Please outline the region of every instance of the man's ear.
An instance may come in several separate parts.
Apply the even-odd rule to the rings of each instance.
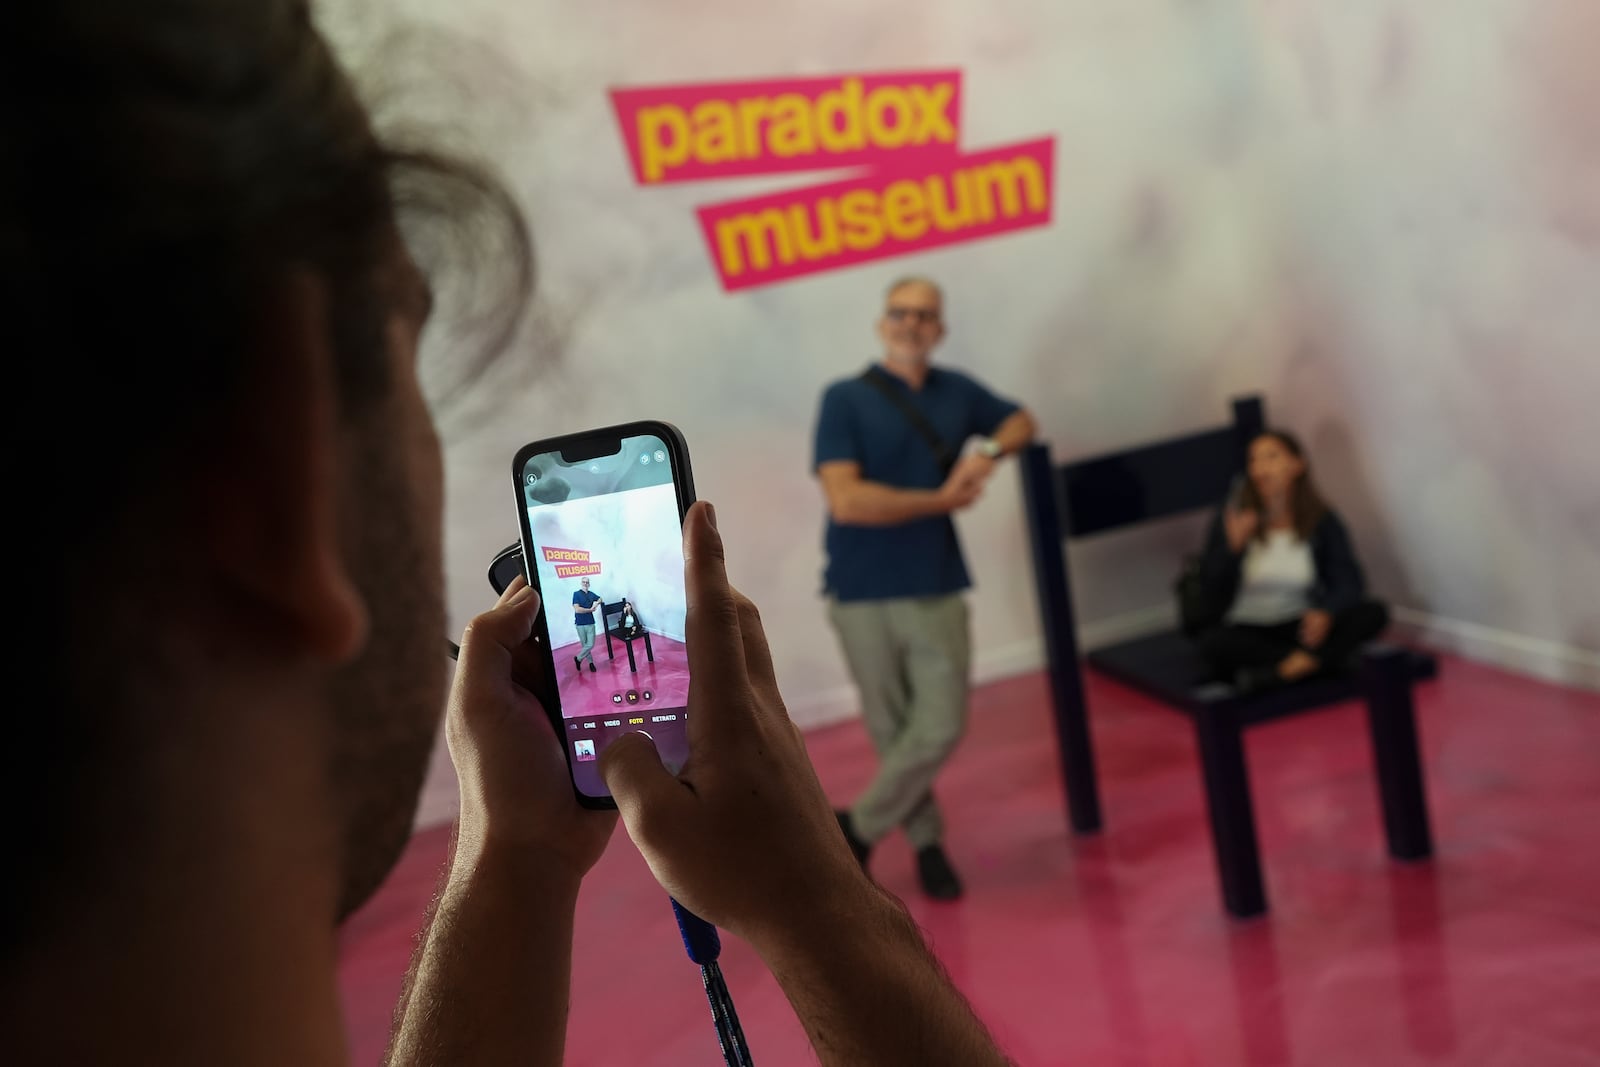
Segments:
[[[353,658],[365,644],[369,622],[366,603],[346,567],[339,527],[340,495],[346,485],[334,351],[328,321],[329,298],[324,279],[305,269],[281,275],[260,297],[243,386],[223,430],[218,453],[207,462],[208,530],[211,571],[225,584],[226,614],[285,652],[336,664]]]

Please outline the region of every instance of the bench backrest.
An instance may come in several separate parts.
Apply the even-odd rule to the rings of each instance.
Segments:
[[[1214,508],[1222,501],[1234,476],[1243,470],[1248,444],[1265,428],[1264,405],[1259,395],[1234,400],[1232,423],[1220,428],[1061,464],[1055,472],[1060,491],[1061,537],[1080,538],[1111,531],[1131,524],[1159,519],[1196,510]]]

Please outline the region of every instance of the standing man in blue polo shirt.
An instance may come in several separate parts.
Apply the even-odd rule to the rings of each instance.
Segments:
[[[862,701],[863,719],[881,759],[878,773],[865,792],[837,820],[863,866],[875,842],[900,825],[916,851],[922,889],[936,899],[957,899],[963,888],[942,848],[943,825],[931,785],[964,731],[971,655],[965,590],[971,585],[950,515],[975,503],[1001,458],[1024,447],[1035,435],[1035,420],[1017,404],[996,396],[968,375],[930,366],[931,353],[945,335],[941,289],[925,278],[903,278],[890,286],[877,331],[885,349],[883,359],[858,376],[835,382],[824,392],[816,430],[814,462],[828,505],[826,590],[829,612]]]
[[[573,658],[580,673],[587,658],[590,672],[596,672],[597,668],[593,656],[596,633],[595,605],[600,604],[602,598],[590,590],[590,578],[584,577],[580,583],[581,589],[573,593],[574,620],[576,629],[580,642],[580,654]]]

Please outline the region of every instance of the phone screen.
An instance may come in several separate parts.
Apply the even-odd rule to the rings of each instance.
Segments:
[[[569,764],[577,791],[592,798],[610,797],[597,771],[597,759],[611,741],[628,732],[649,734],[668,770],[676,774],[689,755],[686,724],[689,673],[685,642],[686,600],[681,528],[680,485],[688,484],[673,443],[664,434],[642,433],[612,439],[598,446],[584,447],[582,438],[564,440],[560,448],[522,453],[520,475],[526,517],[524,555],[541,591]]]

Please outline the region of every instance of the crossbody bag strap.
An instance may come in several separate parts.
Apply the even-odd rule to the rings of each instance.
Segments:
[[[954,468],[958,457],[922,412],[889,380],[884,372],[876,366],[871,366],[861,375],[861,379],[871,385],[899,410],[932,450],[940,467],[941,476],[947,477]]]

